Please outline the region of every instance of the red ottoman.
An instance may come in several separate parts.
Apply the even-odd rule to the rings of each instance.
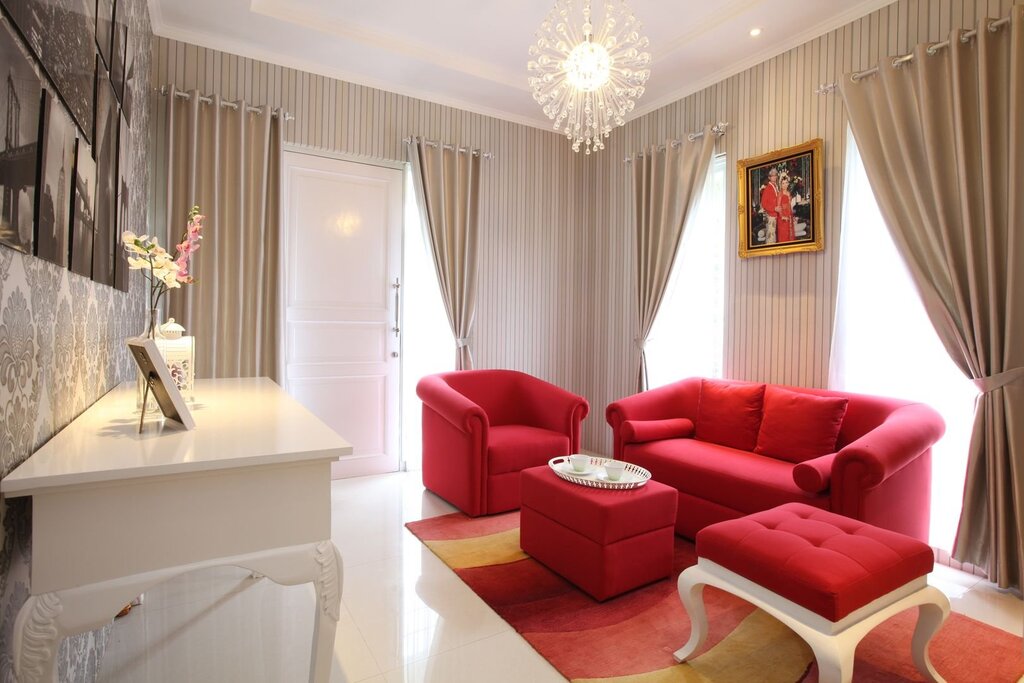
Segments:
[[[685,570],[679,578],[679,593],[693,624],[689,642],[675,654],[677,661],[686,661],[706,639],[708,625],[702,601],[703,585],[712,585],[747,600],[786,624],[809,643],[818,661],[820,682],[851,681],[856,644],[875,626],[899,611],[919,605],[919,617],[912,644],[913,657],[919,671],[930,681],[942,681],[928,659],[927,644],[949,614],[949,602],[941,592],[926,584],[926,576],[933,568],[932,548],[916,539],[800,503],[790,503],[762,512],[704,527],[696,536],[698,564]]]
[[[598,600],[602,601],[651,582],[671,576],[672,567],[677,490],[650,480],[644,487],[627,490],[606,490],[591,488],[563,481],[546,465],[521,471],[521,546],[524,551]]]

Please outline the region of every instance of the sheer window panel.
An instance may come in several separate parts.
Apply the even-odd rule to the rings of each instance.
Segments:
[[[692,218],[688,221],[664,298],[646,345],[649,388],[653,388],[689,377],[722,377],[724,331],[724,271],[726,214],[726,155],[718,155],[712,159],[708,177]]]
[[[407,167],[405,185],[402,304],[402,451],[406,470],[420,470],[422,458],[422,404],[416,393],[416,384],[423,376],[454,370],[454,353],[455,343],[444,306],[433,263],[424,234],[422,220],[413,194],[411,172]]]
[[[933,469],[930,544],[945,550],[951,550],[959,519],[977,389],[951,360],[928,318],[906,266],[895,245],[881,216],[854,138],[848,133],[838,296],[830,382],[831,388],[923,402],[938,411],[946,422],[946,435],[933,447],[932,465]]]

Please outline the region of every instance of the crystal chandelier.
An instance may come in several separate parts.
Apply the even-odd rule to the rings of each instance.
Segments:
[[[626,115],[634,109],[636,100],[644,93],[644,85],[649,77],[650,54],[644,50],[650,45],[647,37],[641,35],[642,26],[624,0],[617,2],[610,0],[604,5],[604,16],[599,24],[593,23],[590,0],[557,0],[537,32],[537,41],[529,47],[530,60],[527,66],[530,75],[529,82],[535,99],[554,123],[554,130],[563,132],[577,153],[584,144],[587,154],[604,148],[603,138],[607,138],[613,127],[624,125]]]

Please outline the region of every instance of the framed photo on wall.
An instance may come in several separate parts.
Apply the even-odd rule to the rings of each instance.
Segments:
[[[40,116],[42,85],[29,57],[22,49],[21,42],[4,20],[0,29],[0,64],[3,78],[0,84],[0,121],[5,127],[0,140],[0,243],[27,254],[33,253],[34,225],[39,148]]]
[[[127,260],[127,255],[120,242],[120,234],[126,230],[131,230],[131,195],[128,180],[130,168],[131,144],[131,135],[127,121],[123,115],[120,117],[117,206],[117,222],[115,234],[114,286],[119,290],[125,292],[129,291],[129,268]]]
[[[36,255],[62,267],[68,266],[72,185],[75,169],[75,157],[76,127],[53,94],[47,92],[43,101],[42,151],[36,229]]]
[[[92,266],[95,213],[96,167],[90,147],[80,137],[76,144],[76,167],[72,200],[72,220],[70,262],[70,270],[87,278],[92,276]]]
[[[824,249],[822,143],[820,138],[805,143],[738,162],[739,234],[739,254],[740,258],[798,252],[819,251]]]
[[[94,246],[92,277],[94,281],[109,285],[114,285],[114,263],[116,234],[117,141],[120,119],[118,107],[110,81],[101,61],[97,58],[96,71],[96,104],[94,144],[96,167]]]

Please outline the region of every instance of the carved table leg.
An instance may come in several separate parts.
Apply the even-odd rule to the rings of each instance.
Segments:
[[[57,675],[55,663],[57,649],[62,637],[57,624],[57,618],[63,609],[59,597],[52,592],[37,596],[30,596],[19,612],[15,622],[14,633],[14,646],[15,672],[18,682],[27,683],[57,681]]]
[[[329,681],[337,624],[340,614],[343,573],[340,554],[332,542],[326,541],[317,546],[316,559],[320,566],[320,573],[315,583],[316,595],[316,608],[311,659],[310,682]]]

